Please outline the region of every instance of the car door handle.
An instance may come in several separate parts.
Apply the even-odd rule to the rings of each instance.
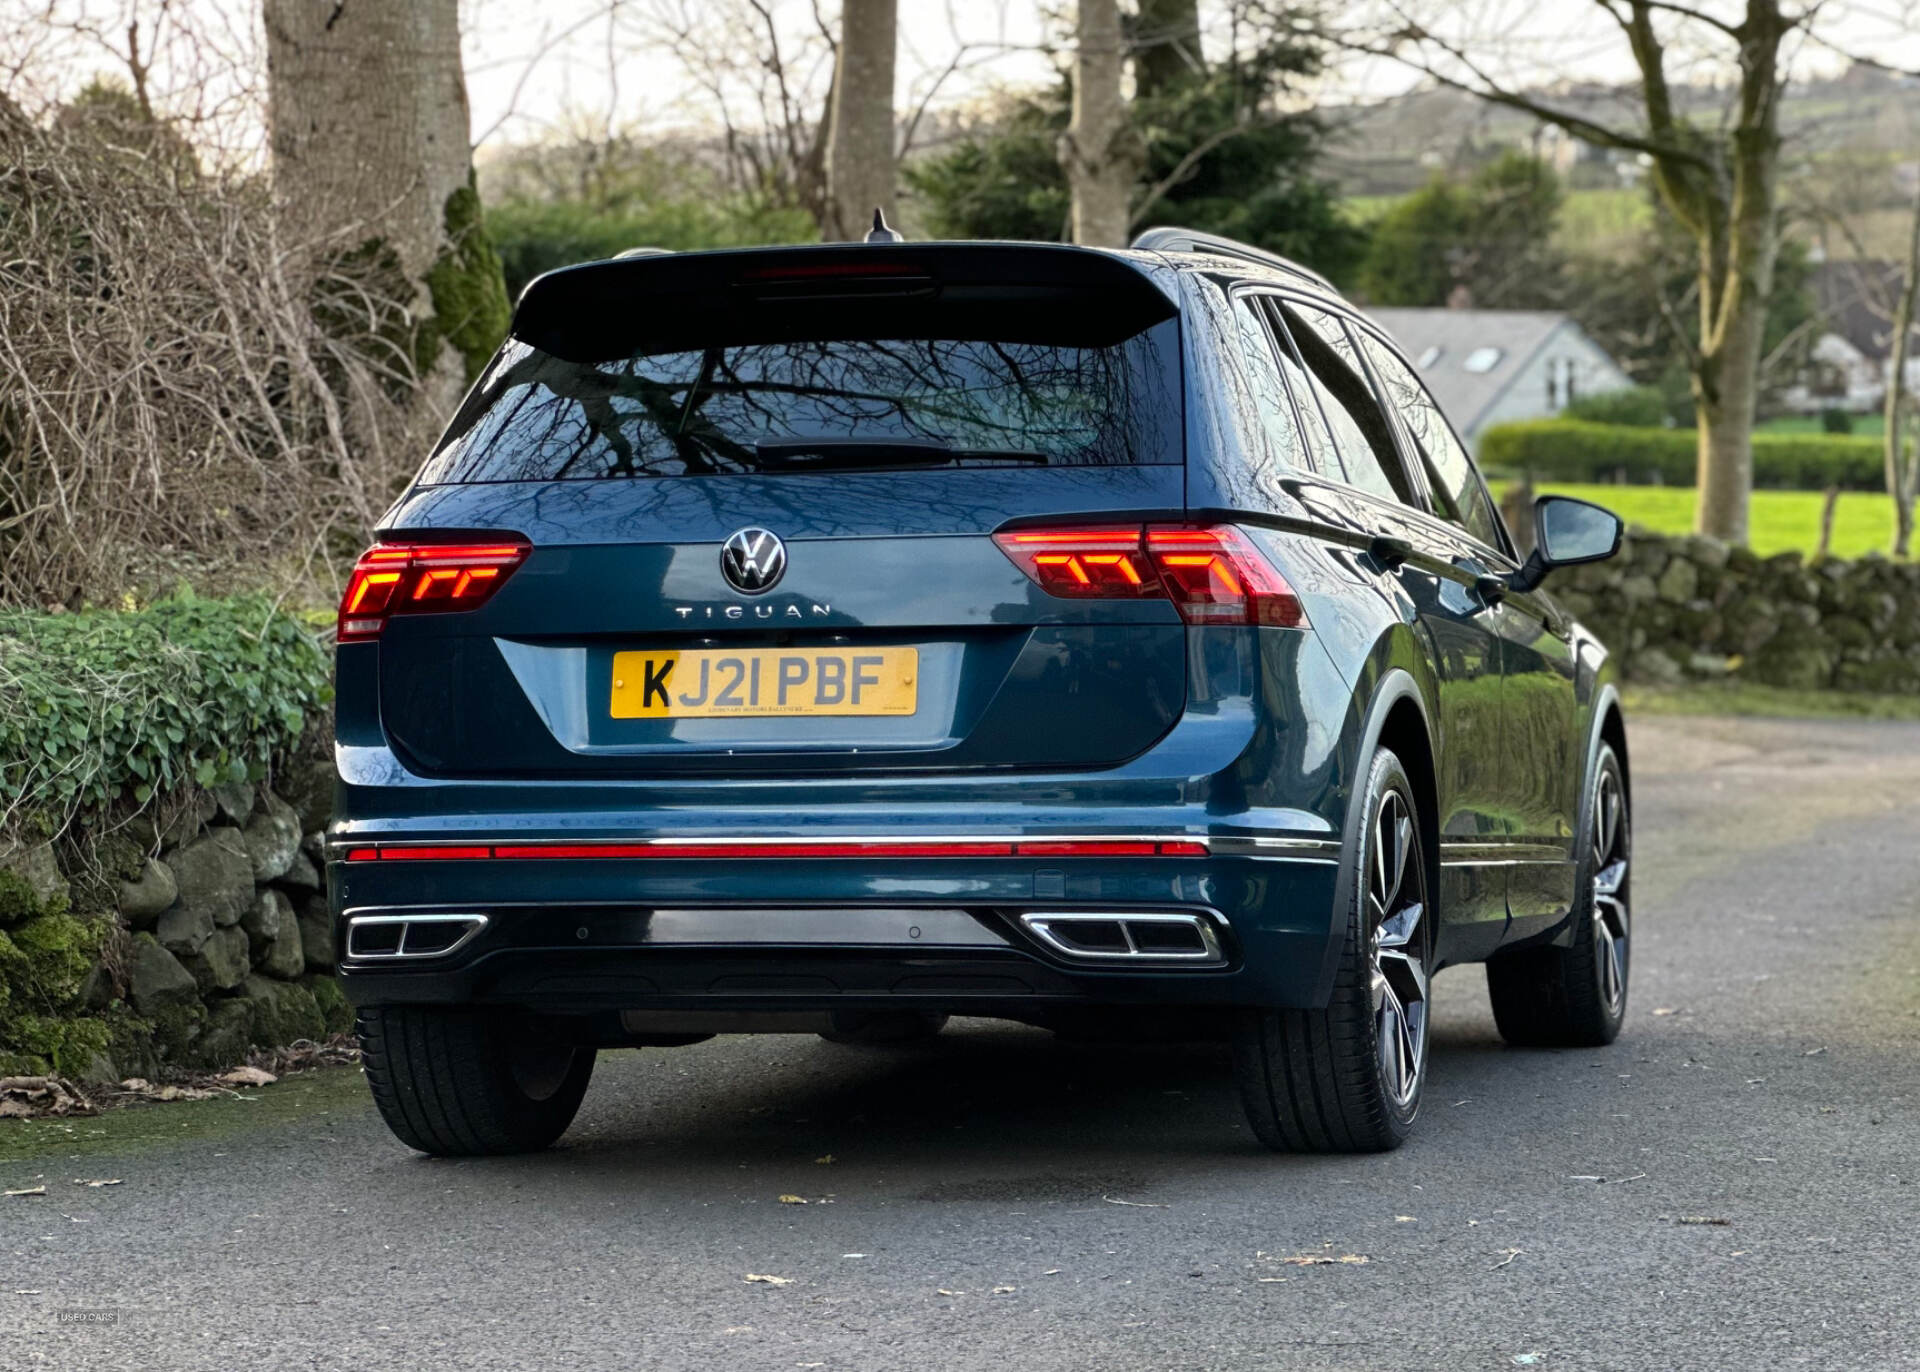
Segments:
[[[1384,570],[1391,571],[1406,563],[1412,556],[1412,545],[1407,539],[1381,534],[1373,537],[1369,542],[1367,549],[1369,556]]]

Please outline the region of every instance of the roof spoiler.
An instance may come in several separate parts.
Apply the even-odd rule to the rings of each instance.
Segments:
[[[595,361],[715,340],[737,341],[789,331],[797,336],[829,325],[851,330],[941,326],[998,328],[1019,321],[1061,343],[1084,337],[1088,347],[1116,341],[1179,313],[1148,264],[1097,250],[1053,244],[879,242],[635,255],[558,269],[531,281],[517,303],[510,334],[550,353],[577,361]]]
[[[1207,253],[1255,262],[1301,278],[1329,292],[1336,290],[1325,277],[1286,257],[1232,239],[1179,227],[1168,226],[1146,229],[1132,241],[1131,248],[1142,251]]]

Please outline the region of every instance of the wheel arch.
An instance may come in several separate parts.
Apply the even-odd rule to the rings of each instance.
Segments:
[[[1605,742],[1612,747],[1619,761],[1623,786],[1630,806],[1632,795],[1632,784],[1628,745],[1623,709],[1617,688],[1611,683],[1607,683],[1601,689],[1596,711],[1600,721],[1596,739],[1589,751],[1588,769],[1597,755],[1599,742]]]
[[[1362,841],[1368,770],[1375,752],[1383,745],[1396,753],[1415,788],[1430,892],[1438,893],[1438,819],[1437,776],[1428,705],[1412,675],[1398,666],[1383,674],[1372,693],[1357,736],[1343,825],[1340,863],[1330,915],[1336,922],[1352,900],[1357,867],[1354,857]],[[1316,983],[1317,1003],[1324,1004],[1331,992],[1339,950],[1337,940],[1331,940]],[[1436,919],[1436,938],[1445,925]]]

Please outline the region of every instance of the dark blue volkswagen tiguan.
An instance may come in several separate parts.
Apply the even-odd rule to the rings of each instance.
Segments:
[[[401,1140],[430,1154],[486,1154],[547,1146],[575,1116],[599,1047],[685,1045],[722,1032],[811,1032],[862,1044],[934,1035],[950,1014],[1009,1018],[1081,1036],[1228,1038],[1252,1130],[1274,1149],[1338,1151],[1395,1147],[1414,1123],[1426,1075],[1431,977],[1440,966],[1484,960],[1500,1031],[1515,1044],[1605,1044],[1619,1032],[1628,990],[1629,771],[1622,713],[1606,652],[1540,586],[1551,567],[1611,555],[1620,525],[1597,507],[1549,497],[1535,507],[1536,549],[1522,558],[1462,445],[1394,343],[1307,270],[1241,245],[1166,228],[1119,252],[1018,244],[866,244],[622,258],[551,272],[528,287],[503,346],[354,571],[339,616],[336,816],[328,856],[338,949],[378,1107]]]

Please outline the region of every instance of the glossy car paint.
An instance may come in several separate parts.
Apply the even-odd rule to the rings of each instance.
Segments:
[[[414,487],[382,521],[390,538],[452,530],[516,531],[534,546],[526,565],[477,612],[394,620],[380,640],[338,648],[338,794],[329,869],[334,913],[475,910],[489,914],[487,934],[453,957],[410,968],[342,965],[356,1003],[491,1002],[572,1014],[638,1008],[931,1008],[1034,1017],[1062,1004],[1313,1005],[1324,1003],[1356,826],[1355,779],[1383,740],[1424,780],[1441,909],[1439,962],[1479,959],[1522,941],[1565,937],[1584,777],[1604,728],[1626,760],[1606,650],[1555,607],[1550,590],[1490,595],[1484,578],[1518,569],[1515,557],[1430,514],[1270,460],[1232,343],[1232,292],[1256,285],[1370,327],[1310,282],[1240,260],[1117,253],[1180,309],[1186,400],[1184,465],[1026,470],[913,471]],[[786,624],[872,642],[913,641],[966,665],[935,684],[915,720],[793,720],[737,734],[606,718],[604,657],[633,644],[750,643]],[[1310,630],[1184,625],[1166,601],[1094,605],[1046,596],[986,536],[1009,524],[1114,519],[1235,522],[1255,537],[1301,599]],[[483,842],[737,836],[1054,837],[1066,835],[1192,837],[1211,845],[1206,857],[345,861],[348,850],[375,841]],[[1071,965],[1020,936],[1013,914],[1041,908],[1206,909],[1226,921],[1229,965],[1216,970]],[[663,944],[654,912],[705,909],[817,910],[902,910],[898,932],[879,942]],[[772,529],[788,544],[787,576],[766,598],[741,597],[720,576],[719,544],[749,524]],[[1046,664],[1084,651],[1097,623],[1117,666],[1101,690],[1061,699]],[[914,946],[912,911],[970,911],[989,936],[976,946]]]

